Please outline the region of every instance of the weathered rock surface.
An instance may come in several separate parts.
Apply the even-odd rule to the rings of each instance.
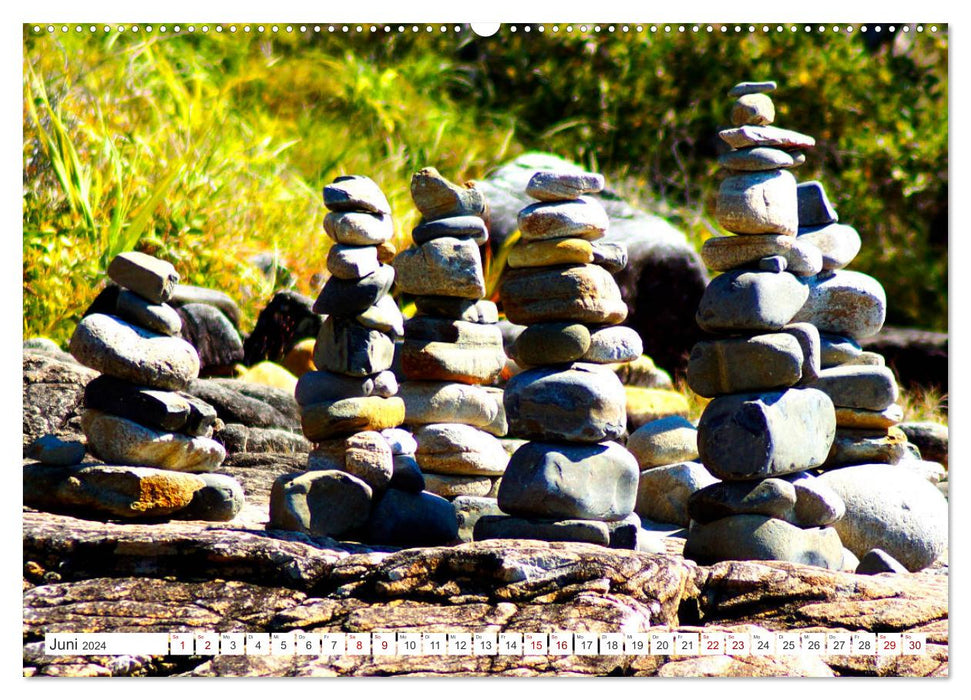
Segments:
[[[946,676],[948,672],[947,577],[931,573],[862,576],[779,562],[726,562],[703,568],[674,555],[652,555],[589,545],[507,541],[392,552],[293,533],[236,529],[232,524],[176,523],[125,526],[36,513],[24,513],[24,669],[30,675],[352,676],[487,675],[675,676],[680,675],[791,676],[803,675]],[[799,657],[565,656],[268,657],[252,656],[134,657],[124,664],[105,657],[43,656],[43,637],[46,632],[237,631],[396,632],[525,632],[547,630],[613,632],[622,628],[632,631],[696,632],[805,631],[810,632],[911,631],[927,633],[928,653],[916,656],[845,656]]]

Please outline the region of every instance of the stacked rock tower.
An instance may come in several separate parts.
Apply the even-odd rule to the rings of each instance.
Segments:
[[[797,184],[790,170],[805,161],[801,150],[814,146],[812,137],[771,126],[775,109],[767,93],[775,88],[775,83],[739,83],[728,94],[736,99],[731,114],[733,126],[718,135],[733,148],[718,160],[728,173],[718,192],[716,215],[720,224],[735,235],[708,240],[701,253],[707,265],[721,272],[707,287],[695,318],[702,330],[720,337],[697,343],[690,356],[687,377],[689,385],[699,396],[712,397],[699,420],[697,437],[700,459],[711,474],[722,480],[693,493],[687,505],[691,521],[684,554],[705,563],[727,559],[785,560],[834,568],[842,567],[843,549],[839,536],[830,525],[842,516],[843,504],[806,472],[824,464],[834,439],[836,420],[832,401],[824,392],[811,387],[820,373],[820,336],[813,324],[797,321],[810,292],[806,281],[821,270],[822,261],[818,248],[798,238],[799,218]]]
[[[334,242],[327,256],[329,276],[312,310],[324,316],[312,357],[317,370],[302,374],[295,391],[304,434],[315,445],[308,458],[308,473],[283,476],[275,482],[271,495],[270,527],[383,544],[439,544],[453,540],[456,527],[451,505],[422,492],[422,484],[407,474],[395,474],[396,462],[406,471],[406,458],[414,452],[413,441],[396,429],[405,419],[404,402],[397,396],[398,384],[392,369],[396,337],[403,334],[403,317],[390,293],[395,277],[395,268],[387,264],[396,252],[389,242],[394,233],[390,206],[383,192],[371,179],[361,176],[342,176],[323,189],[324,203],[330,211],[325,218],[324,229]]]
[[[894,375],[880,354],[861,350],[858,340],[874,335],[882,328],[886,313],[886,297],[882,285],[869,275],[845,269],[861,249],[861,237],[853,227],[838,222],[838,217],[819,181],[799,184],[799,241],[815,245],[822,254],[822,271],[809,281],[809,297],[795,319],[811,323],[819,329],[821,340],[821,371],[813,386],[825,392],[833,401],[836,412],[836,435],[832,449],[824,468],[866,463],[896,463],[907,455],[907,438],[895,425],[903,419],[903,410],[897,403],[899,391]]]
[[[401,370],[406,380],[398,391],[405,403],[405,422],[414,429],[417,442],[416,456],[427,490],[450,499],[461,496],[494,496],[509,458],[499,439],[507,430],[501,389],[488,386],[498,379],[506,362],[495,303],[483,299],[486,289],[479,246],[487,242],[487,204],[482,194],[471,185],[458,186],[445,179],[433,168],[424,168],[412,176],[411,195],[423,218],[411,234],[416,246],[401,252],[394,261],[400,291],[415,296],[416,314],[404,324],[405,335],[401,350]]]
[[[615,326],[626,318],[627,308],[611,272],[626,265],[626,250],[619,246],[598,246],[608,227],[608,218],[600,203],[586,195],[601,191],[605,182],[599,174],[539,171],[530,179],[525,192],[538,201],[519,212],[521,239],[510,252],[510,269],[500,287],[500,297],[509,321],[528,327],[519,335],[509,353],[524,370],[512,378],[505,387],[504,404],[511,435],[529,440],[513,453],[498,491],[498,507],[508,516],[484,515],[475,524],[474,539],[528,538],[552,541],[579,541],[624,548],[637,548],[641,535],[640,522],[634,512],[639,470],[633,456],[616,441],[626,435],[626,404],[623,384],[607,364],[632,360],[642,353],[642,343],[634,330]]]
[[[243,504],[243,490],[236,481],[224,475],[208,474],[220,466],[226,455],[224,447],[211,438],[217,413],[210,405],[181,391],[199,374],[199,358],[195,349],[178,335],[182,327],[178,313],[166,303],[180,277],[171,264],[142,253],[126,251],[112,260],[106,274],[118,287],[113,313],[93,313],[81,319],[68,346],[77,361],[102,373],[85,387],[82,426],[90,451],[111,466],[82,467],[74,476],[81,492],[89,476],[94,493],[98,476],[84,472],[100,471],[109,482],[107,472],[116,471],[117,500],[109,506],[105,501],[90,504],[113,515],[230,520]],[[128,485],[140,484],[130,493],[119,485],[126,482],[119,470],[127,472]],[[128,498],[135,492],[141,493],[134,501]]]

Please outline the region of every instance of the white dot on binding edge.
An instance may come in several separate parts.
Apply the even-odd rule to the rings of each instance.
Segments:
[[[909,26],[904,26],[902,29],[902,31],[907,32],[911,31],[910,30]]]
[[[511,25],[509,30],[511,33],[515,33],[517,31],[517,27],[515,25]]]
[[[287,25],[286,30],[288,33],[292,33],[293,29],[292,26],[288,26]]]

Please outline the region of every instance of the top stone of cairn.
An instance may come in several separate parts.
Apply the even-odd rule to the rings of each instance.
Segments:
[[[728,92],[728,96],[733,97],[739,97],[750,94],[770,92],[777,88],[777,83],[774,81],[763,81],[759,82],[741,82],[737,84]]]
[[[179,275],[172,264],[143,253],[131,251],[119,254],[110,263],[107,271],[108,277],[121,286],[156,304],[167,301],[172,295],[179,280]]]
[[[486,213],[487,203],[483,193],[475,188],[472,183],[457,185],[444,178],[434,167],[426,167],[415,173],[411,182],[411,197],[426,221],[433,221],[447,217],[468,216],[483,217]]]
[[[325,186],[323,190],[324,203],[330,211],[347,212],[365,212],[377,214],[391,214],[391,209],[387,199],[382,191],[369,177],[352,175],[338,177],[330,184]]]
[[[541,201],[566,201],[576,199],[583,195],[600,192],[606,186],[603,174],[584,172],[569,173],[550,171],[538,171],[530,178],[525,191],[528,196]]]

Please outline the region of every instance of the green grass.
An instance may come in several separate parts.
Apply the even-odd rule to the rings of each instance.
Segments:
[[[411,173],[430,164],[454,181],[478,178],[525,150],[548,150],[605,173],[611,187],[683,229],[696,246],[719,231],[711,216],[718,180],[715,133],[727,123],[729,86],[741,79],[776,79],[777,125],[810,133],[819,143],[797,175],[800,180],[822,179],[843,220],[859,229],[865,245],[852,267],[881,279],[889,298],[888,322],[947,330],[947,31],[914,33],[871,51],[859,36],[807,35],[789,32],[737,36],[690,34],[501,33],[491,39],[441,32],[396,35],[175,33],[164,33],[40,33],[24,27],[23,189],[24,335],[47,335],[63,344],[102,283],[107,263],[119,250],[136,249],[173,261],[185,282],[224,290],[242,306],[244,331],[277,289],[292,282],[303,294],[316,294],[329,243],[322,229],[321,187],[339,174],[368,174],[383,188],[393,208],[397,247],[405,247],[418,216],[408,195]],[[251,263],[255,254],[273,254],[281,274],[268,279]],[[490,262],[489,283],[493,289],[506,253],[500,250]]]

